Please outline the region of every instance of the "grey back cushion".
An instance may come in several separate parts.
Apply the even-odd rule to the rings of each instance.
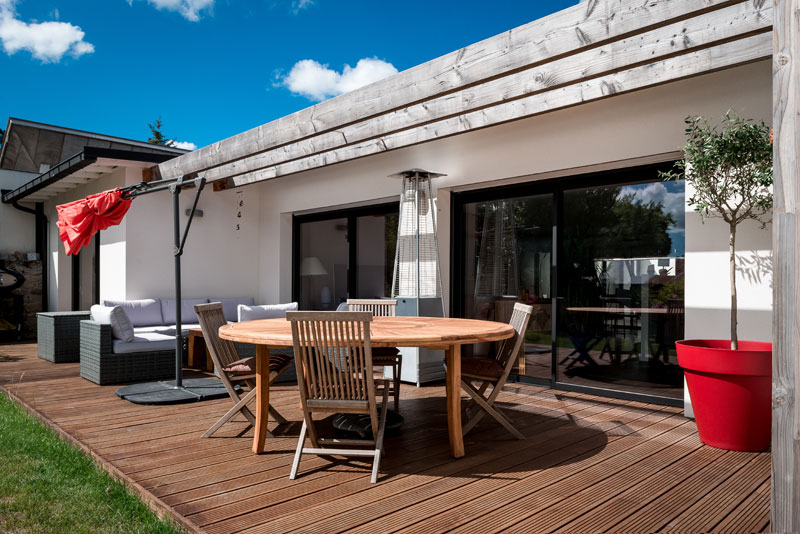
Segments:
[[[238,322],[266,319],[284,318],[286,311],[294,311],[298,309],[298,302],[269,305],[249,306],[245,305],[238,305]]]
[[[92,320],[104,324],[111,324],[112,336],[116,339],[122,340],[126,342],[131,342],[134,338],[134,328],[130,320],[123,309],[119,306],[108,307],[96,304],[90,307],[90,311]]]
[[[191,324],[198,323],[197,317],[194,309],[194,305],[207,303],[209,299],[182,299],[181,314],[181,320],[182,324]],[[176,308],[174,299],[161,299],[161,311],[163,319],[165,325],[174,325],[176,322]]]
[[[161,305],[159,299],[142,299],[138,300],[105,300],[104,305],[109,307],[120,306],[130,320],[134,327],[160,325],[165,324],[162,317]]]
[[[223,308],[223,313],[226,321],[232,322],[238,320],[238,306],[241,305],[251,306],[255,303],[253,297],[236,297],[234,298],[210,298],[208,302],[218,302],[222,304]]]

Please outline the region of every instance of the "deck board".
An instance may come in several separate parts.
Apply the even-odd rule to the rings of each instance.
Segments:
[[[705,446],[698,439],[694,422],[683,417],[681,409],[509,383],[498,399],[527,439],[516,440],[487,418],[465,437],[466,457],[454,461],[449,454],[444,386],[402,387],[401,409],[406,421],[400,433],[388,439],[378,484],[370,485],[367,461],[304,457],[297,480],[287,479],[301,416],[295,385],[278,385],[271,393],[271,401],[291,423],[270,428],[278,437],[267,440],[265,453],[257,456],[251,453],[252,431],[241,416],[225,426],[211,440],[199,437],[231,404],[228,399],[174,406],[137,406],[117,399],[114,386],[99,387],[79,377],[78,364],[52,364],[36,357],[36,344],[0,344],[0,385],[27,407],[92,453],[107,467],[126,479],[153,506],[172,513],[191,530],[213,534],[295,532],[394,532],[430,534],[448,532],[756,532],[769,528],[770,454],[721,451]]]

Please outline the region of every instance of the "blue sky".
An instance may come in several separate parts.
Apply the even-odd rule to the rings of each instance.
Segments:
[[[504,0],[500,2],[461,0],[408,0],[393,3],[327,0],[0,0],[0,77],[3,81],[0,108],[1,128],[10,116],[124,137],[144,140],[150,135],[146,124],[161,116],[167,136],[203,146],[293,112],[368,80],[403,70],[577,3],[573,1]]]

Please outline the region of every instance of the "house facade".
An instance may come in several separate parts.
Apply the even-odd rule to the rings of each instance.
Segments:
[[[388,175],[417,167],[445,174],[433,180],[445,312],[450,316],[508,320],[509,304],[519,300],[534,305],[535,313],[515,373],[517,379],[556,387],[678,405],[684,404],[684,387],[671,342],[679,338],[729,338],[727,228],[717,220],[702,221],[686,202],[691,193],[683,182],[664,182],[659,175],[681,157],[686,117],[699,114],[715,120],[731,109],[752,120],[771,121],[771,7],[764,2],[637,2],[601,0],[581,4],[260,127],[157,165],[161,178],[199,173],[211,182],[199,200],[204,215],[193,222],[183,261],[183,295],[255,296],[261,304],[297,300],[305,309],[334,309],[345,298],[387,297],[391,284],[401,183]],[[99,233],[99,299],[172,296],[172,202],[167,193],[138,197],[122,225]],[[771,340],[771,231],[745,222],[738,237],[740,338]],[[65,260],[50,217],[51,309],[71,309],[71,276],[61,266]],[[141,170],[117,172],[43,201],[45,211],[86,194],[142,181]],[[182,211],[190,206],[193,195],[189,190],[181,198]],[[484,354],[491,348],[478,346],[472,352]]]

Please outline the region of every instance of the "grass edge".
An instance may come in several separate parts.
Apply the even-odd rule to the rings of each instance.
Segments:
[[[134,496],[140,500],[160,518],[168,517],[188,533],[199,534],[205,532],[196,525],[180,514],[172,507],[151,493],[102,456],[94,452],[86,445],[39,411],[26,403],[8,388],[0,384],[0,389],[13,404],[32,417],[38,420],[48,428],[56,433],[58,437],[67,443],[78,448],[83,454],[93,460],[96,465],[129,490]]]

